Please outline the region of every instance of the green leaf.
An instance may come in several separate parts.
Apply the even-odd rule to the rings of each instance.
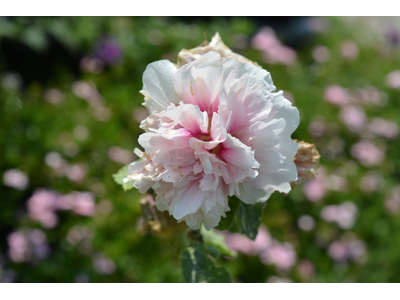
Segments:
[[[202,226],[200,230],[200,232],[203,238],[204,243],[207,244],[211,245],[217,248],[221,253],[221,254],[232,257],[236,257],[237,256],[237,252],[229,248],[227,244],[226,245],[225,237],[222,235],[216,232],[212,229],[208,231]]]
[[[130,189],[134,188],[134,187],[131,181],[125,182],[124,181],[124,180],[127,176],[128,170],[128,166],[130,165],[126,165],[120,169],[117,173],[112,175],[116,183],[120,184],[123,188],[126,191]]]
[[[193,243],[193,246],[189,247],[182,252],[181,257],[181,262],[183,274],[184,278],[187,283],[191,283],[208,282],[217,283],[232,282],[231,276],[226,267],[222,266],[217,266],[215,262],[212,258],[208,256],[204,246],[197,243]]]
[[[258,230],[261,224],[261,219],[263,211],[264,203],[246,204],[242,203],[238,210],[237,221],[238,221],[241,233],[243,233],[247,236],[252,240],[255,240],[256,236],[257,236]]]
[[[209,244],[204,244],[204,247],[205,251],[215,259],[218,259],[219,258],[221,254],[219,250],[214,246]]]
[[[229,198],[229,204],[230,212],[229,210],[226,214],[226,217],[222,218],[216,229],[221,230],[228,230],[232,225],[235,219],[235,216],[238,209],[241,204],[241,201],[235,196]]]

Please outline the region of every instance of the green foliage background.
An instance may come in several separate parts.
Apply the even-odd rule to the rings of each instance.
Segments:
[[[316,272],[309,278],[302,277],[295,265],[288,274],[280,274],[274,265],[263,265],[257,256],[249,256],[241,253],[235,258],[220,257],[217,262],[232,272],[233,282],[265,282],[272,276],[282,276],[296,282],[398,282],[400,261],[400,220],[398,214],[389,214],[384,205],[385,199],[400,177],[399,139],[389,141],[379,137],[375,140],[386,147],[386,159],[378,166],[370,168],[361,165],[350,154],[350,147],[362,138],[352,132],[339,120],[339,109],[323,99],[326,86],[335,84],[351,89],[372,85],[387,95],[388,103],[383,107],[365,107],[369,119],[376,116],[400,122],[399,90],[391,89],[385,85],[385,76],[400,67],[399,48],[390,45],[384,37],[384,32],[366,30],[362,22],[351,22],[345,18],[329,18],[324,20],[329,24],[327,31],[312,34],[297,51],[298,61],[292,66],[266,64],[263,60],[261,52],[250,47],[235,48],[237,37],[252,37],[257,31],[256,23],[251,18],[212,18],[206,21],[199,19],[184,22],[176,18],[78,17],[65,18],[42,17],[38,18],[0,18],[0,38],[17,41],[43,55],[50,52],[50,39],[56,39],[72,57],[79,59],[94,52],[94,46],[104,34],[112,35],[120,43],[124,59],[118,64],[105,66],[104,71],[98,74],[87,72],[73,73],[63,60],[53,61],[51,77],[44,82],[34,80],[24,86],[10,87],[4,83],[10,71],[5,57],[0,57],[0,76],[3,83],[0,89],[0,176],[8,169],[16,168],[26,173],[30,181],[29,188],[22,191],[0,184],[0,264],[3,270],[12,270],[16,282],[75,282],[81,274],[91,282],[184,282],[179,253],[189,244],[185,232],[167,240],[148,235],[142,236],[136,231],[141,212],[139,201],[140,193],[134,189],[124,192],[111,177],[124,165],[109,159],[108,152],[111,147],[117,146],[131,151],[138,146],[139,122],[133,116],[134,110],[142,106],[142,75],[148,63],[165,58],[175,61],[177,53],[183,48],[192,48],[204,41],[203,32],[210,38],[217,30],[226,44],[237,52],[258,63],[270,72],[277,89],[291,92],[300,112],[301,124],[292,137],[316,144],[322,155],[321,164],[329,174],[351,164],[355,172],[346,174],[348,188],[344,191],[329,191],[320,203],[307,201],[301,187],[286,196],[275,194],[268,200],[262,221],[275,239],[292,243],[296,250],[297,262],[306,259],[313,263]],[[107,214],[97,213],[90,218],[67,212],[58,212],[59,225],[52,229],[45,229],[28,217],[26,202],[37,188],[45,188],[66,194],[72,191],[92,191],[96,196],[96,204],[107,198],[113,205],[112,213]],[[19,263],[9,260],[7,237],[13,231],[26,227],[43,229],[51,249],[50,256],[42,260]],[[337,263],[327,253],[328,244],[346,232],[351,232],[366,243],[367,259],[362,263],[353,262]],[[353,228],[345,230],[323,220],[320,214],[323,206],[340,203],[353,200],[359,211]],[[112,113],[108,121],[99,121],[95,116],[94,108],[74,93],[72,87],[77,80],[91,82],[103,98],[103,105]],[[85,178],[77,183],[64,176],[58,176],[44,162],[46,154],[52,151],[58,152],[70,164],[83,164],[87,170]],[[71,245],[66,238],[69,230],[76,225],[86,226],[94,232],[90,251],[82,251],[81,245]],[[384,177],[384,188],[368,194],[359,188],[360,179],[370,169],[374,169]],[[95,273],[92,256],[100,252],[115,262],[115,272],[106,276]],[[323,118],[333,130],[318,139],[309,134],[308,125],[318,116]],[[356,60],[347,60],[340,56],[340,43],[346,40],[355,40],[360,50]],[[316,63],[311,54],[314,45],[322,45],[330,49],[330,59],[324,63]],[[49,87],[61,91],[65,97],[61,104],[55,105],[44,100],[44,93]],[[298,229],[297,220],[303,215],[311,215],[316,221],[316,227],[308,232]],[[80,149],[75,156],[67,156],[59,137],[63,133]],[[343,151],[331,156],[329,146],[334,138],[344,141]],[[74,129],[80,125],[88,128],[89,136],[84,141],[74,138]]]

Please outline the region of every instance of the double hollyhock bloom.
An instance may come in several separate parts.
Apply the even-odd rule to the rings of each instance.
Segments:
[[[151,187],[156,195],[155,200],[157,209],[169,212],[177,221],[185,221],[187,225],[193,229],[199,229],[203,221],[207,230],[216,226],[229,210],[229,196],[235,196],[245,203],[265,202],[275,192],[288,193],[291,189],[291,182],[297,180],[298,174],[294,160],[299,144],[291,139],[291,135],[299,124],[299,111],[283,95],[282,91],[276,92],[269,72],[238,55],[234,56],[216,34],[209,46],[214,42],[214,46],[202,52],[205,47],[196,48],[192,51],[184,50],[178,61],[182,66],[178,67],[166,59],[149,64],[143,75],[143,88],[142,93],[145,97],[145,106],[149,112],[149,117],[143,120],[140,127],[146,131],[139,138],[139,144],[144,148],[144,152],[135,148],[135,153],[142,159],[129,165],[127,180],[131,180],[140,193],[146,193]]]

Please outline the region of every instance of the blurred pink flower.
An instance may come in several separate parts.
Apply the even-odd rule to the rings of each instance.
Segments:
[[[383,106],[386,104],[387,100],[387,95],[381,91],[380,91],[375,87],[370,85],[363,88],[356,89],[353,93],[359,104],[364,105],[372,105]]]
[[[253,48],[264,51],[266,51],[270,48],[280,45],[280,42],[277,38],[273,29],[269,27],[263,27],[253,38],[251,42]]]
[[[369,130],[374,133],[381,136],[385,137],[389,139],[394,139],[398,137],[399,133],[399,128],[397,124],[395,122],[387,120],[380,118],[373,118],[371,123],[369,125]]]
[[[103,254],[101,253],[97,253],[92,256],[92,259],[93,267],[96,273],[103,275],[108,275],[113,274],[116,270],[116,265],[114,261]]]
[[[327,180],[324,169],[321,167],[316,178],[311,180],[307,182],[303,185],[303,191],[307,199],[311,201],[312,202],[318,202],[322,200],[326,194],[327,190]]]
[[[12,261],[19,263],[36,260],[46,258],[50,253],[50,249],[46,241],[46,237],[45,233],[41,230],[37,229],[32,229],[29,228],[16,231],[8,235],[7,239],[9,247],[9,251],[8,253]]]
[[[27,205],[29,216],[32,220],[35,220],[40,222],[42,226],[48,229],[53,228],[58,224],[58,218],[55,212],[58,208],[58,203],[60,195],[54,192],[48,190],[42,189],[36,189],[30,199],[27,201]]]
[[[355,261],[360,263],[364,263],[366,259],[366,243],[363,241],[358,239],[356,240],[350,241],[348,247],[350,258]]]
[[[53,104],[57,105],[61,104],[64,100],[65,99],[65,95],[60,91],[56,89],[50,88],[51,89],[47,89],[44,93],[43,96],[45,100]]]
[[[388,87],[395,89],[400,89],[400,70],[397,70],[393,71],[386,76],[386,83]]]
[[[308,215],[303,215],[298,219],[297,223],[299,228],[304,231],[311,231],[315,226],[315,219],[312,217]]]
[[[45,157],[45,164],[56,171],[56,172],[60,174],[64,174],[64,172],[68,165],[67,163],[62,157],[59,153],[55,152],[51,151],[53,152],[48,152]]]
[[[372,143],[371,142],[366,140],[362,140],[351,147],[351,152],[352,156],[358,159],[361,164],[367,167],[371,167],[377,165],[378,165],[384,160],[385,156],[385,151],[378,148]]]
[[[97,106],[101,106],[103,102],[104,101],[102,97],[98,92],[96,86],[92,83],[90,83],[82,81],[77,81],[72,85],[72,89],[75,95],[87,101],[91,106],[95,107]]]
[[[326,88],[324,92],[324,98],[329,102],[336,105],[344,105],[349,103],[351,98],[349,94],[346,89],[340,86],[336,85],[331,85]]]
[[[270,234],[264,226],[260,226],[256,239],[253,241],[247,237],[241,234],[233,233],[227,231],[221,232],[225,237],[226,242],[229,247],[233,250],[244,253],[244,254],[252,256],[260,254],[261,252],[265,250],[271,245],[272,241]]]
[[[324,46],[320,45],[316,45],[318,46],[314,46],[311,51],[312,57],[318,62],[322,63],[328,61],[330,57],[330,53],[328,48]]]
[[[361,178],[359,188],[365,192],[371,192],[376,191],[380,189],[384,186],[384,179],[383,177],[380,173],[373,171],[367,173]]]
[[[367,123],[367,119],[363,109],[361,107],[351,106],[344,106],[346,107],[342,107],[340,114],[341,119],[346,126],[347,126],[349,130],[356,133],[360,133],[366,127]]]
[[[85,178],[86,174],[86,172],[85,168],[81,165],[76,164],[72,164],[66,169],[65,173],[69,180],[77,182],[81,181]]]
[[[385,206],[389,214],[397,214],[400,210],[400,185],[398,185],[392,189],[390,193],[386,196],[385,201]]]
[[[266,62],[273,64],[279,63],[287,65],[291,65],[295,63],[297,59],[297,55],[295,51],[291,48],[284,46],[277,38],[273,29],[269,27],[263,27],[253,38],[251,42],[253,48],[263,51],[263,55]]]
[[[101,104],[103,101],[96,88],[94,84],[92,83],[88,83],[84,81],[76,81],[72,86],[72,90],[77,97],[84,99],[94,106]]]
[[[345,261],[347,257],[347,249],[346,244],[340,241],[335,241],[329,246],[328,255],[331,257],[335,260],[338,261]]]
[[[343,237],[331,243],[328,249],[328,255],[336,261],[338,262],[342,262],[355,261],[359,263],[364,263],[367,257],[366,246],[365,242],[356,238],[353,235],[349,238],[345,236],[341,236]]]
[[[85,100],[92,106],[91,112],[98,120],[102,122],[106,122],[110,120],[112,116],[112,110],[104,106],[104,99],[99,93],[94,83],[90,82],[90,83],[83,81],[77,81],[72,85],[72,89],[76,96]]]
[[[21,190],[25,190],[28,188],[29,184],[29,178],[26,173],[17,169],[10,169],[6,171],[5,171],[3,175],[3,181],[4,185],[17,189]]]
[[[315,267],[313,263],[311,261],[303,259],[304,260],[301,260],[297,267],[297,269],[301,276],[304,277],[309,278],[313,276],[315,272]]]
[[[73,210],[76,213],[83,216],[90,216],[94,215],[95,211],[95,203],[93,195],[90,193],[80,193],[80,195],[76,200]]]
[[[119,163],[123,164],[127,164],[133,161],[134,159],[133,151],[130,151],[117,146],[112,146],[108,151],[108,157],[112,160]]]
[[[339,205],[330,205],[323,208],[321,212],[321,216],[325,221],[330,222],[336,222],[339,227],[343,229],[347,229],[351,228],[354,224],[355,220],[358,210],[355,204],[351,201],[347,201]]]
[[[90,56],[86,56],[82,58],[80,62],[80,69],[85,72],[89,72],[91,73],[98,74],[102,72],[104,68],[104,63],[100,60],[97,58]]]
[[[317,137],[323,136],[325,134],[326,130],[326,123],[320,120],[314,120],[309,124],[308,129],[309,133],[314,136]]]
[[[283,45],[279,45],[269,49],[263,53],[264,60],[268,63],[273,64],[277,64],[279,63],[287,65],[292,65],[296,62],[297,58],[297,55],[295,51],[291,48],[287,47]]]
[[[359,53],[359,48],[357,44],[353,41],[349,40],[350,41],[345,41],[341,43],[341,55],[345,58],[349,60],[353,60],[356,59]]]
[[[48,229],[53,228],[58,224],[58,218],[56,212],[58,210],[71,210],[80,215],[87,216],[91,216],[95,213],[96,207],[93,193],[87,192],[75,192],[65,195],[60,195],[57,193],[44,189],[36,189],[28,201],[27,206],[29,217],[33,220],[40,222],[42,226]]]
[[[269,265],[275,264],[280,271],[287,272],[296,262],[296,253],[293,247],[290,243],[281,243],[278,241],[272,239],[266,227],[262,225],[259,229],[255,242],[245,236],[237,233],[231,233],[227,230],[220,233],[225,236],[226,244],[233,250],[238,251],[250,256],[258,255],[262,263]]]
[[[289,243],[281,243],[277,241],[273,241],[273,244],[260,254],[260,259],[263,264],[270,265],[274,264],[278,269],[279,271],[286,272],[290,270],[292,266],[294,266],[296,262],[296,253],[293,246]]]
[[[96,206],[93,193],[87,192],[79,192],[75,191],[61,197],[58,204],[60,209],[67,210],[72,210],[76,213],[80,215],[87,216],[92,216],[95,212]]]

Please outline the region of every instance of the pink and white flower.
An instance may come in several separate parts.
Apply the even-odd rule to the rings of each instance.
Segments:
[[[298,175],[293,159],[298,149],[298,144],[290,138],[299,123],[299,112],[283,95],[282,91],[276,92],[269,72],[250,63],[239,62],[233,58],[225,58],[213,50],[178,68],[166,59],[149,64],[144,73],[142,93],[145,97],[145,105],[150,115],[140,125],[146,132],[139,137],[139,144],[144,148],[144,152],[135,148],[135,153],[143,159],[130,164],[126,181],[131,180],[140,193],[145,193],[150,187],[156,192],[156,207],[162,211],[167,210],[177,221],[185,221],[187,225],[193,229],[199,229],[203,221],[207,230],[216,226],[229,209],[228,196],[236,196],[245,203],[265,202],[273,192],[288,193],[291,189],[290,182],[296,180]]]

